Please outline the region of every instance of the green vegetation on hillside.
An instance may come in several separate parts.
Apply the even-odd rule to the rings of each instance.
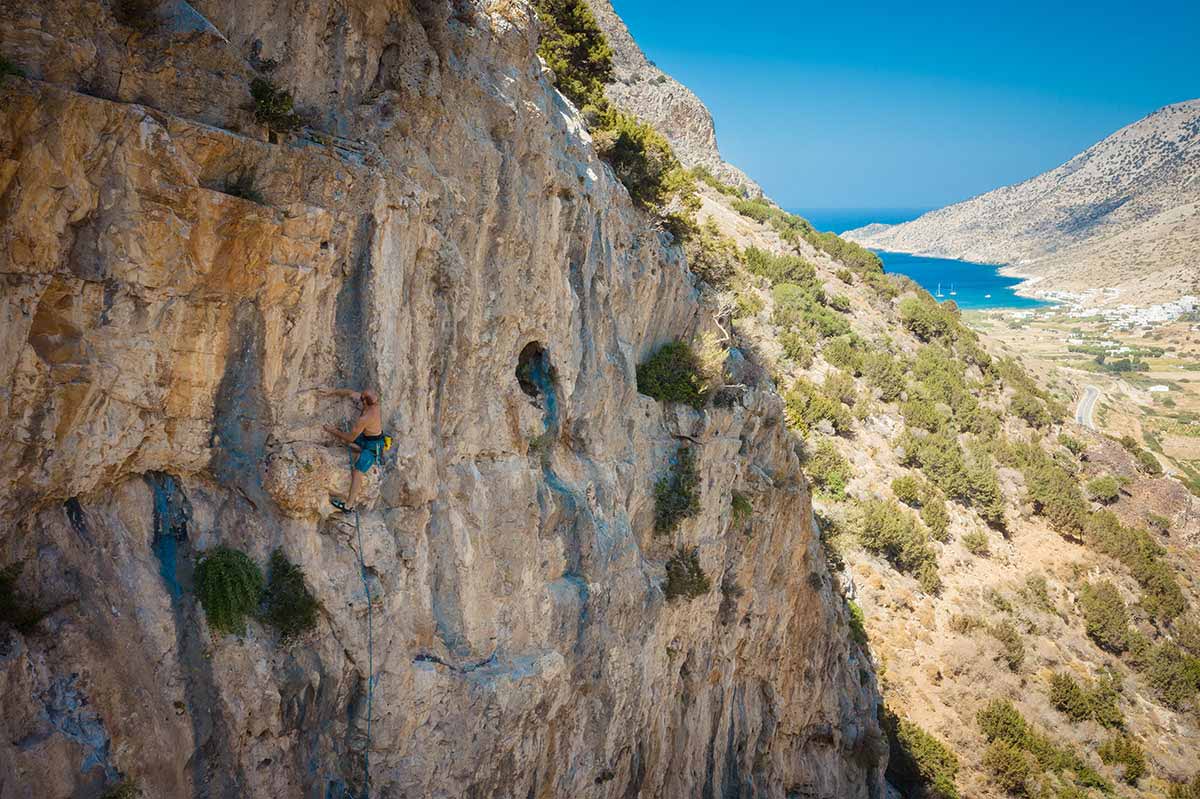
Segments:
[[[694,214],[698,206],[694,177],[680,165],[665,138],[650,126],[610,105],[604,95],[603,85],[612,79],[612,51],[586,0],[536,0],[535,5],[542,28],[538,52],[554,72],[556,87],[580,109],[588,123],[598,153],[612,168],[638,206],[661,217],[666,228],[678,238],[683,239],[695,232]]]
[[[195,570],[195,580],[196,590],[210,626],[217,632],[239,635],[245,633],[245,619],[256,612],[263,590],[263,575],[258,566],[243,552],[222,546],[206,554],[200,561]]]
[[[902,718],[881,706],[880,720],[889,741],[889,758],[885,777],[889,783],[904,795],[929,799],[957,799],[959,795],[955,782],[959,766],[958,758],[948,746],[909,720]]]

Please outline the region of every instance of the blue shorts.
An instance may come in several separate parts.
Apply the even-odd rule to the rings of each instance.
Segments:
[[[364,434],[360,434],[353,443],[361,449],[353,467],[363,474],[368,472],[378,459],[384,443],[382,436],[376,439],[368,437]]]

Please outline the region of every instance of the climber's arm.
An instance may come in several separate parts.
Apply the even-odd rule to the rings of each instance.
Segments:
[[[360,392],[349,389],[340,389],[318,388],[317,391],[322,394],[329,396],[334,396],[353,399],[357,401],[360,399]]]
[[[365,417],[360,416],[355,422],[349,433],[345,433],[334,427],[327,425],[323,426],[326,431],[346,444],[353,444],[360,434],[364,432],[367,423]]]

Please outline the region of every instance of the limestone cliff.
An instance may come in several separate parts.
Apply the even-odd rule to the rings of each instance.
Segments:
[[[719,152],[712,115],[700,99],[688,88],[660,69],[646,57],[609,0],[587,0],[613,51],[614,80],[606,86],[606,93],[611,102],[653,126],[666,137],[683,165],[690,168],[700,166],[707,169],[720,180],[739,188],[753,196],[762,195],[761,187],[738,168],[725,161]]]
[[[48,613],[31,631],[0,628],[0,797],[95,797],[122,780],[138,780],[146,797],[339,797],[363,795],[368,754],[371,796],[879,797],[883,764],[872,666],[845,634],[846,617],[812,528],[809,494],[770,382],[740,388],[722,408],[667,408],[636,392],[634,365],[659,344],[710,325],[681,253],[639,213],[594,151],[577,115],[549,85],[536,56],[536,20],[524,2],[352,1],[324,4],[165,0],[162,4],[58,1],[0,5],[0,54],[24,73],[0,85],[0,417],[0,566],[25,561],[16,587]],[[276,546],[302,567],[322,607],[318,629],[288,646],[255,621],[243,637],[214,635],[191,590],[196,558],[220,544],[243,549],[261,564]],[[349,413],[316,387],[377,385],[398,450],[370,481],[361,526],[328,514],[326,495],[348,480],[346,456],[319,429]],[[654,483],[683,442],[698,452],[703,508],[671,541],[653,536]],[[248,107],[255,74],[292,93],[307,126],[291,134],[269,134]],[[664,562],[677,545],[696,549],[714,588],[692,603],[664,599]],[[530,392],[516,377],[521,353],[545,353],[553,378]],[[731,521],[732,489],[753,497],[749,534]]]

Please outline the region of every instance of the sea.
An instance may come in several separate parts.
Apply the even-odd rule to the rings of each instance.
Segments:
[[[907,275],[940,300],[954,300],[961,309],[1019,309],[1043,307],[1047,302],[1017,295],[1013,289],[1021,279],[1000,275],[999,266],[952,259],[935,258],[883,251],[876,251],[882,260],[886,271]],[[839,208],[835,209],[799,209],[791,211],[809,220],[817,230],[841,233],[875,222],[889,224],[895,224],[912,220],[929,210],[924,208]]]

